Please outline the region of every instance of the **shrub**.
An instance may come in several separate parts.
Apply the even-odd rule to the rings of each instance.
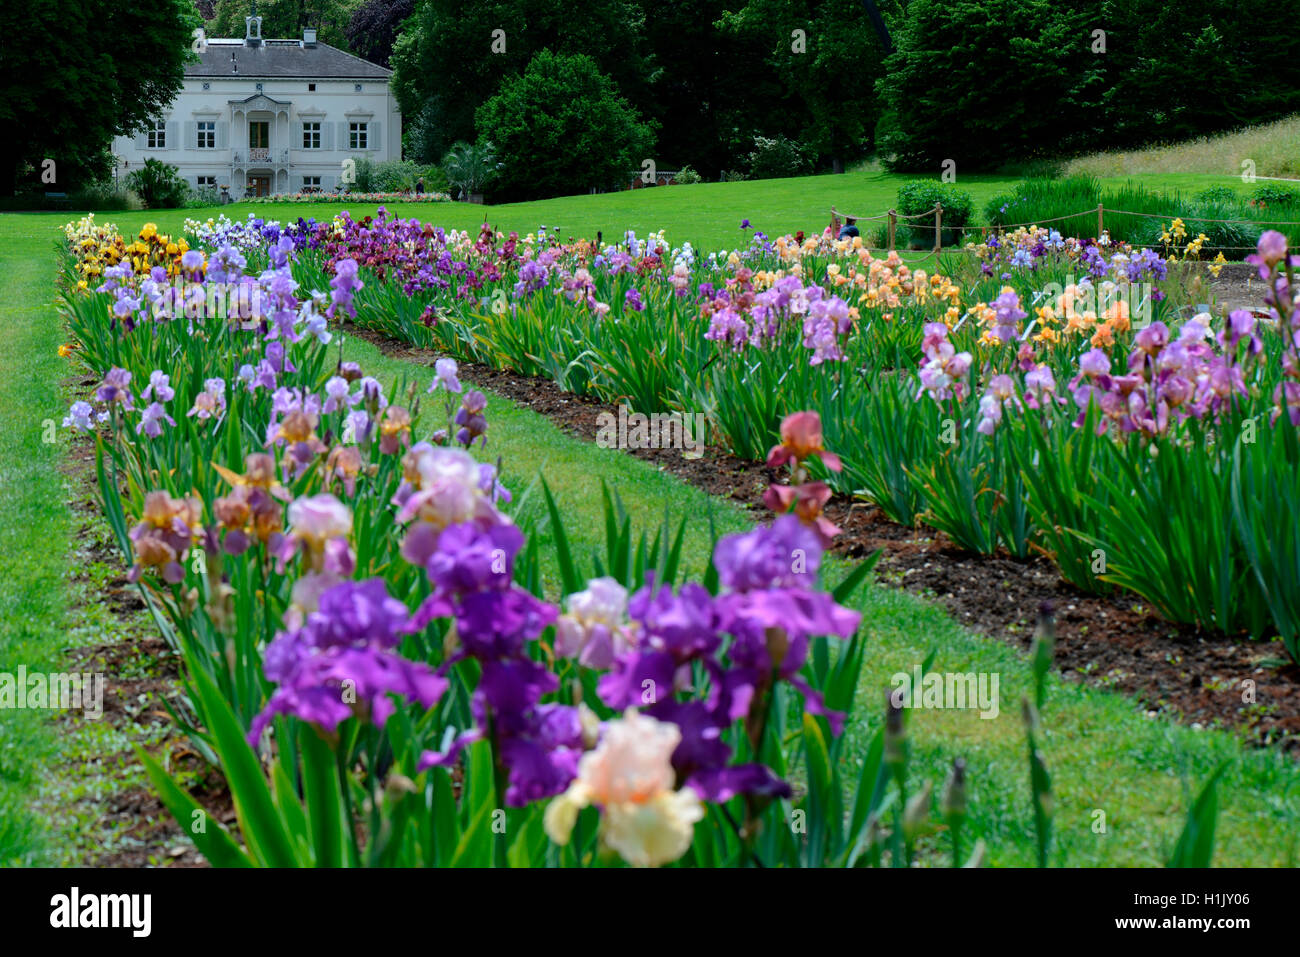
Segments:
[[[732,170],[730,171],[724,171],[720,179],[721,182],[738,182],[747,181],[749,178],[748,174],[738,170]]]
[[[450,193],[450,184],[445,171],[441,165],[432,165],[421,168],[419,175],[423,177],[426,192],[433,192]]]
[[[138,195],[145,207],[151,209],[181,207],[186,201],[189,194],[188,184],[178,176],[178,168],[151,158],[145,161],[144,166],[131,172],[126,179],[127,186]]]
[[[1258,206],[1291,205],[1300,204],[1300,190],[1295,188],[1278,184],[1266,184],[1257,187],[1251,194],[1251,201],[1253,205]]]
[[[686,185],[697,184],[703,181],[702,176],[690,166],[686,165],[679,170],[675,176],[673,182],[679,185]]]
[[[781,135],[774,138],[754,136],[754,150],[746,157],[753,179],[779,178],[805,175],[812,171],[812,162],[807,150],[800,144]]]
[[[91,211],[123,211],[131,208],[130,198],[127,190],[108,181],[90,183],[72,193],[69,198],[70,204],[73,208]]]
[[[963,227],[969,223],[973,210],[973,202],[970,194],[952,184],[931,180],[914,180],[906,183],[899,189],[896,209],[900,216],[915,216],[932,212],[936,202],[942,206],[942,240],[944,245],[953,245],[959,242]],[[908,244],[920,247],[933,246],[935,239],[935,231],[932,218],[900,222],[901,235]]]
[[[1232,187],[1222,186],[1215,186],[1201,191],[1195,197],[1198,202],[1213,203],[1237,203],[1237,193]]]
[[[421,169],[414,161],[389,161],[372,164],[371,172],[371,192],[405,192],[413,190],[416,182],[421,174]],[[426,190],[429,188],[426,179]]]
[[[185,204],[186,208],[196,208],[220,205],[220,198],[218,190],[212,187],[204,187],[192,190]]]
[[[347,184],[348,191],[354,193],[399,193],[413,190],[417,179],[421,174],[421,169],[414,161],[392,161],[376,162],[367,158],[356,160],[353,183]],[[426,180],[426,189],[430,188]]]

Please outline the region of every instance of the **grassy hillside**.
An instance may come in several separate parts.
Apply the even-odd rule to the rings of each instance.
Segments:
[[[1077,158],[1066,163],[1063,172],[1067,174],[1091,174],[1099,177],[1126,176],[1152,177],[1180,173],[1187,173],[1240,178],[1245,160],[1253,160],[1257,177],[1300,178],[1300,115],[1273,123],[1179,143],[1157,145],[1138,150],[1104,152]]]

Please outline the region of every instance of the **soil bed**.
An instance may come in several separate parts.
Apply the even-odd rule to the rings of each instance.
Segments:
[[[62,651],[65,670],[104,675],[102,715],[92,722],[108,727],[90,729],[83,726],[92,721],[77,709],[59,713],[55,721],[69,742],[69,761],[82,761],[81,766],[59,768],[85,804],[83,813],[68,815],[70,819],[93,822],[89,828],[68,836],[84,856],[85,867],[208,866],[206,862],[142,776],[134,755],[125,749],[113,753],[108,749],[123,742],[137,742],[175,776],[212,817],[234,831],[235,811],[222,774],[195,752],[168,712],[167,704],[178,710],[182,703],[178,657],[167,647],[147,615],[138,588],[128,582],[122,556],[111,543],[96,496],[93,442],[81,438],[73,440],[63,468],[71,510],[78,524],[70,586],[79,599],[69,607],[71,642]],[[99,380],[83,378],[66,381],[68,391],[81,396]],[[109,778],[108,787],[82,788],[81,783],[97,776]],[[92,643],[77,643],[85,633],[96,637]]]

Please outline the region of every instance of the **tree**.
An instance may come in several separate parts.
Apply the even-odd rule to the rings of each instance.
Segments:
[[[653,155],[660,168],[676,169],[689,164],[711,177],[742,164],[756,134],[796,134],[795,102],[767,58],[774,42],[771,35],[725,29],[722,20],[733,0],[680,0],[670,4],[641,0],[648,54],[647,93],[628,96],[644,116],[658,123],[660,133]]]
[[[85,181],[115,135],[132,135],[169,104],[180,90],[194,30],[200,23],[189,0],[156,0],[149,4],[102,4],[89,0],[43,0],[39,3],[5,3],[0,10],[0,175],[0,192],[12,196],[20,170],[30,166],[39,171],[53,158],[56,179],[45,188],[67,191],[67,187]]]
[[[347,25],[345,32],[349,48],[352,52],[372,62],[388,67],[394,44],[403,23],[414,12],[415,0],[366,0],[353,14]]]
[[[456,141],[476,139],[474,119],[477,108],[496,93],[506,78],[520,76],[535,55],[545,48],[559,54],[587,54],[601,71],[613,78],[619,90],[634,103],[645,99],[648,65],[645,54],[643,14],[634,0],[589,0],[576,15],[570,0],[420,0],[395,44],[391,60],[394,71],[393,87],[404,117],[410,119],[406,153],[424,162],[436,162]]]
[[[877,89],[884,108],[881,127],[881,151],[893,154],[891,168],[939,172],[946,160],[955,161],[958,170],[981,169],[1036,156],[1059,155],[1081,147],[1097,148],[1096,130],[1105,123],[1096,106],[1100,93],[1102,58],[1090,52],[1093,16],[1086,10],[1054,0],[911,0],[895,34],[896,52],[888,58]]]
[[[298,38],[305,28],[317,29],[319,42],[349,50],[345,29],[364,0],[261,0],[256,5],[258,15],[262,17],[262,37],[267,38]],[[253,6],[252,0],[218,0],[214,17],[207,29],[209,36],[221,38],[241,38],[245,36],[246,18],[251,15]]]
[[[653,143],[653,131],[620,94],[613,80],[599,71],[594,60],[584,55],[558,54],[545,49],[531,60],[521,76],[505,79],[498,93],[476,110],[476,123],[482,137],[494,143],[504,163],[494,190],[505,202],[585,192],[592,187],[600,189],[624,185],[632,171],[639,170]]]
[[[1185,0],[1175,6],[1153,0],[1105,0],[1098,25],[1106,30],[1104,110],[1108,123],[1108,145],[1140,143],[1156,139],[1178,139],[1274,119],[1300,110],[1300,33],[1281,16],[1274,0]]]
[[[874,86],[883,73],[885,51],[861,0],[750,0],[738,13],[724,15],[723,24],[730,32],[750,38],[761,47],[782,88],[797,102],[792,114],[801,119],[795,132],[799,140],[842,172],[845,161],[869,153],[880,110]],[[898,0],[883,0],[877,5],[889,21],[903,16]]]

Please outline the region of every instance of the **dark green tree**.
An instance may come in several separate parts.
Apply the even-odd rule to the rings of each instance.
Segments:
[[[414,12],[415,0],[366,0],[354,13],[348,23],[345,32],[350,50],[357,55],[384,66],[388,66],[394,44],[400,32],[402,24]]]
[[[939,172],[945,160],[955,160],[958,170],[985,169],[1038,156],[1057,155],[1098,145],[1097,131],[1106,127],[1098,108],[1104,59],[1090,49],[1095,14],[1081,7],[1052,0],[910,0],[894,32],[896,51],[886,61],[878,89],[883,111],[878,148],[894,157],[887,161],[892,168]]]
[[[805,145],[840,172],[846,160],[858,159],[870,151],[880,111],[874,86],[883,74],[884,48],[860,0],[750,0],[738,13],[724,15],[723,22],[730,31],[746,36],[763,48],[767,62],[793,101],[798,122],[792,132]],[[887,20],[894,21],[902,14],[898,0],[882,0],[878,5]]]
[[[732,0],[680,0],[671,4],[640,0],[643,11],[650,65],[646,96],[632,99],[644,116],[659,123],[659,137],[653,156],[660,168],[673,169],[689,164],[709,178],[716,178],[723,169],[740,169],[756,134],[796,133],[799,125],[791,113],[795,102],[768,61],[772,37],[728,29],[722,21]]]
[[[344,49],[349,49],[346,29],[352,17],[362,5],[365,0],[259,0],[256,4],[257,14],[262,17],[262,37],[267,38],[298,38],[306,27],[318,30],[318,41]],[[253,0],[217,0],[214,19],[206,27],[209,37],[244,38],[246,25],[245,18],[252,14]]]
[[[1129,145],[1159,139],[1179,139],[1275,119],[1300,110],[1300,33],[1274,0],[1184,0],[1175,6],[1153,0],[1104,0],[1097,25],[1106,31],[1107,49],[1102,59],[1106,81],[1102,104],[1112,145]]]
[[[476,110],[476,124],[482,139],[494,144],[503,166],[492,183],[493,200],[515,201],[586,192],[589,188],[605,189],[623,186],[633,171],[639,171],[653,144],[653,131],[620,94],[613,80],[600,72],[594,60],[582,54],[558,54],[544,49],[531,60],[522,75],[504,80],[498,93]]]
[[[603,73],[613,78],[619,90],[635,104],[644,101],[649,68],[644,52],[642,12],[633,0],[592,0],[577,9],[566,0],[420,0],[393,49],[394,90],[408,126],[407,154],[423,162],[437,162],[454,142],[475,139],[474,118],[477,108],[496,93],[505,78],[519,76],[537,53],[544,49],[566,54],[587,54]]]
[[[189,0],[156,0],[149,4],[103,4],[87,0],[42,0],[38,3],[7,3],[0,7],[0,193],[12,195],[23,170],[37,184],[46,159],[55,159],[56,181],[42,184],[48,190],[66,191],[90,178],[114,135],[132,135],[172,101],[182,86],[184,63],[190,55],[192,32],[200,23]]]

